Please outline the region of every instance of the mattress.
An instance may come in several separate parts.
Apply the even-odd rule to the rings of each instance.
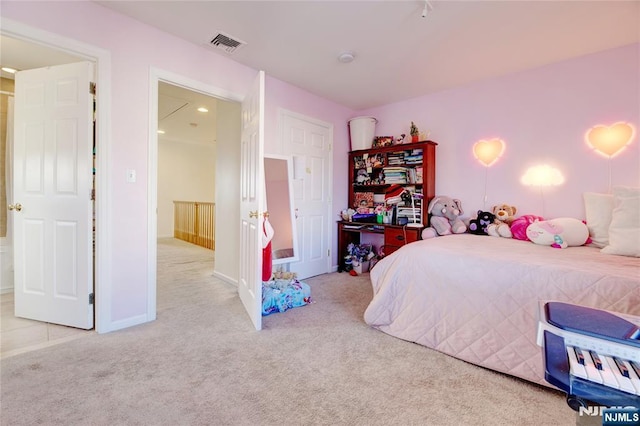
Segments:
[[[604,254],[597,248],[584,246],[559,249],[534,244],[528,241],[467,234],[460,234],[419,241],[407,245],[376,263],[370,274],[374,295],[364,314],[365,323],[395,337],[420,344],[474,364],[545,385],[542,350],[536,343],[539,305],[547,301],[561,301],[640,317],[640,259]]]

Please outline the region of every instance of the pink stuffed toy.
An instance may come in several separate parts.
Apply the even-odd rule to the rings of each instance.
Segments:
[[[524,215],[514,219],[511,223],[510,229],[513,237],[515,239],[526,241],[530,241],[526,234],[526,230],[528,226],[532,223],[536,221],[542,221],[545,219],[543,217],[534,215]]]
[[[548,245],[555,248],[566,248],[570,246],[579,246],[583,245],[589,241],[589,232],[585,223],[577,219],[571,218],[558,218],[545,221],[536,221],[528,226],[526,232],[527,236],[532,242],[542,245]]]

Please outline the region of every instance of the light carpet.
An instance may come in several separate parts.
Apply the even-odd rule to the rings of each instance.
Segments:
[[[472,365],[418,345],[403,341],[368,327],[361,318],[372,295],[368,273],[358,277],[334,273],[304,280],[311,286],[313,304],[264,317],[262,331],[255,332],[233,286],[213,277],[213,252],[175,240],[161,240],[158,246],[158,316],[154,322],[102,335],[95,335],[1,360],[1,399],[0,418],[2,425],[437,425],[575,425],[576,416],[565,403],[563,394]]]

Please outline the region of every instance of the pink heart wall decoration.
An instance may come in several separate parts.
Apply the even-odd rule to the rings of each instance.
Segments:
[[[495,138],[490,140],[481,140],[475,143],[473,147],[473,151],[475,158],[479,160],[484,166],[489,167],[497,161],[503,153],[505,148],[505,143],[500,139]]]
[[[586,134],[586,140],[588,145],[599,154],[608,157],[613,157],[621,152],[626,146],[632,142],[635,132],[634,128],[629,123],[619,122],[609,126],[603,125],[597,125],[588,130]]]

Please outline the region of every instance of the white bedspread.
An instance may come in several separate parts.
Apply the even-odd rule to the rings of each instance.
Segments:
[[[640,316],[640,259],[603,254],[593,247],[574,247],[559,249],[537,245],[526,241],[468,234],[459,234],[410,243],[379,262],[370,272],[374,296],[364,315],[367,324],[393,336],[418,343],[472,363],[545,385],[541,349],[536,343],[539,301],[555,300]]]

